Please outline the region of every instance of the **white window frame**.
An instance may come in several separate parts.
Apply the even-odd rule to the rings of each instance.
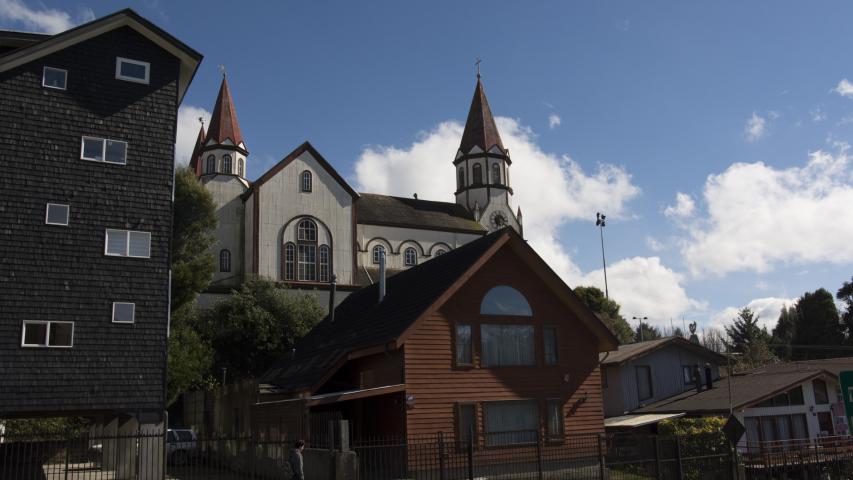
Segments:
[[[44,66],[43,71],[42,86],[46,88],[54,89],[63,91],[67,90],[67,74],[68,74],[67,70],[48,66]],[[63,87],[58,87],[46,84],[45,82],[47,70],[51,70],[61,72],[64,74],[64,78]]]
[[[105,256],[136,258],[150,258],[151,246],[151,232],[135,231],[119,229],[113,229],[107,228],[105,231],[105,243],[104,252]],[[148,237],[148,255],[144,256],[130,255],[130,232],[146,234]],[[125,250],[124,254],[119,254],[109,253],[108,248],[108,244],[109,232],[122,232],[126,234]]]
[[[131,302],[113,302],[112,307],[112,323],[125,324],[131,324],[135,323],[135,303]],[[133,305],[133,312],[131,321],[120,321],[116,320],[116,305]]]
[[[21,347],[32,348],[73,348],[74,342],[74,334],[75,326],[73,321],[50,321],[28,320],[24,320],[22,324],[21,337]],[[49,343],[51,327],[52,324],[71,324],[71,345],[50,345]],[[45,332],[44,344],[29,344],[25,343],[26,335],[26,325],[31,324],[37,325],[38,324],[47,325]]]
[[[70,207],[68,204],[64,204],[52,203],[48,202],[46,205],[45,220],[45,224],[49,225],[64,226],[68,226],[70,219]],[[57,223],[49,221],[49,213],[51,206],[65,207],[67,211],[66,212],[65,223]]]
[[[146,84],[150,84],[150,63],[121,57],[116,57],[116,67],[115,78],[121,80],[137,83]],[[129,77],[121,74],[121,68],[122,62],[145,67],[145,78],[141,79],[136,77]]]
[[[81,138],[81,147],[80,156],[81,160],[90,161],[100,163],[106,163],[116,165],[127,165],[127,153],[129,145],[128,142],[124,141],[84,135]],[[106,152],[106,147],[107,141],[121,143],[125,143],[125,149],[123,161],[119,162],[107,161]],[[101,141],[102,146],[101,151],[103,160],[99,160],[95,158],[85,157],[84,154],[85,139]]]

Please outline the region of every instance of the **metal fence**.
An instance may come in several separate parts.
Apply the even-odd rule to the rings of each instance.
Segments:
[[[802,439],[761,442],[748,442],[741,454],[741,461],[746,480],[758,480],[787,478],[792,479],[853,479],[853,436],[832,436],[813,439]]]

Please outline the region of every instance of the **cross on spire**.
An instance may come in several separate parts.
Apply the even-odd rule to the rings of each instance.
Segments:
[[[226,76],[226,69],[224,65],[225,64],[219,64],[217,67],[223,76]]]
[[[482,60],[478,57],[477,56],[475,63],[477,70],[477,77],[478,79],[481,77],[480,72],[480,64]]]

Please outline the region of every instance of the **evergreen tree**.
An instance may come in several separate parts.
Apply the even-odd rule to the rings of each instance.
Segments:
[[[833,296],[826,290],[821,288],[813,292],[806,292],[798,301],[796,306],[797,322],[792,342],[797,347],[792,350],[792,358],[796,360],[812,358],[823,358],[844,355],[841,350],[833,350],[825,347],[841,346],[844,340],[842,328]],[[811,350],[807,346],[816,346]]]
[[[836,294],[836,298],[844,304],[844,311],[841,317],[842,323],[842,327],[846,336],[846,345],[853,345],[853,279],[849,282],[845,282]]]
[[[636,342],[654,340],[658,339],[663,338],[661,331],[656,327],[652,326],[645,322],[641,322],[639,326],[634,330],[634,341]]]
[[[574,289],[575,294],[579,297],[590,310],[597,314],[600,318],[617,338],[620,344],[631,343],[634,337],[634,334],[629,324],[620,313],[620,305],[613,300],[606,297],[604,293],[599,288],[590,286],[579,286]]]
[[[789,361],[792,356],[791,344],[794,336],[797,320],[797,312],[794,306],[783,306],[778,321],[772,332],[771,342],[773,345],[772,349],[776,356],[785,361]]]
[[[770,334],[758,324],[759,317],[749,307],[744,307],[738,312],[738,316],[734,319],[732,325],[724,327],[727,337],[726,344],[728,351],[740,354],[737,358],[736,368],[753,368],[773,362],[775,358],[769,348]]]

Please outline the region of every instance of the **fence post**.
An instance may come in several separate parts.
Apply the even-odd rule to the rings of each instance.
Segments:
[[[69,465],[69,454],[71,446],[71,434],[70,429],[66,429],[66,437],[65,460],[65,467],[64,476],[65,480],[68,480],[69,471],[68,473]]]
[[[468,472],[468,480],[474,480],[473,449],[474,451],[474,431],[472,426],[469,430],[467,450]]]
[[[603,445],[606,438],[604,434],[599,434],[597,437],[597,446],[598,452],[599,466],[600,480],[605,480],[606,476],[606,459],[604,454]]]
[[[659,436],[655,435],[653,444],[655,457],[655,479],[660,480],[662,479],[661,470],[661,457]]]
[[[443,432],[438,432],[438,444],[439,466],[440,469],[439,474],[440,480],[446,480],[446,467],[445,448],[444,441]]]
[[[680,444],[680,437],[677,435],[674,436],[675,440],[676,472],[676,478],[679,480],[683,479],[683,475],[682,454]]]
[[[543,480],[542,447],[542,439],[541,432],[537,429],[536,434],[537,465],[538,473],[538,480]]]

